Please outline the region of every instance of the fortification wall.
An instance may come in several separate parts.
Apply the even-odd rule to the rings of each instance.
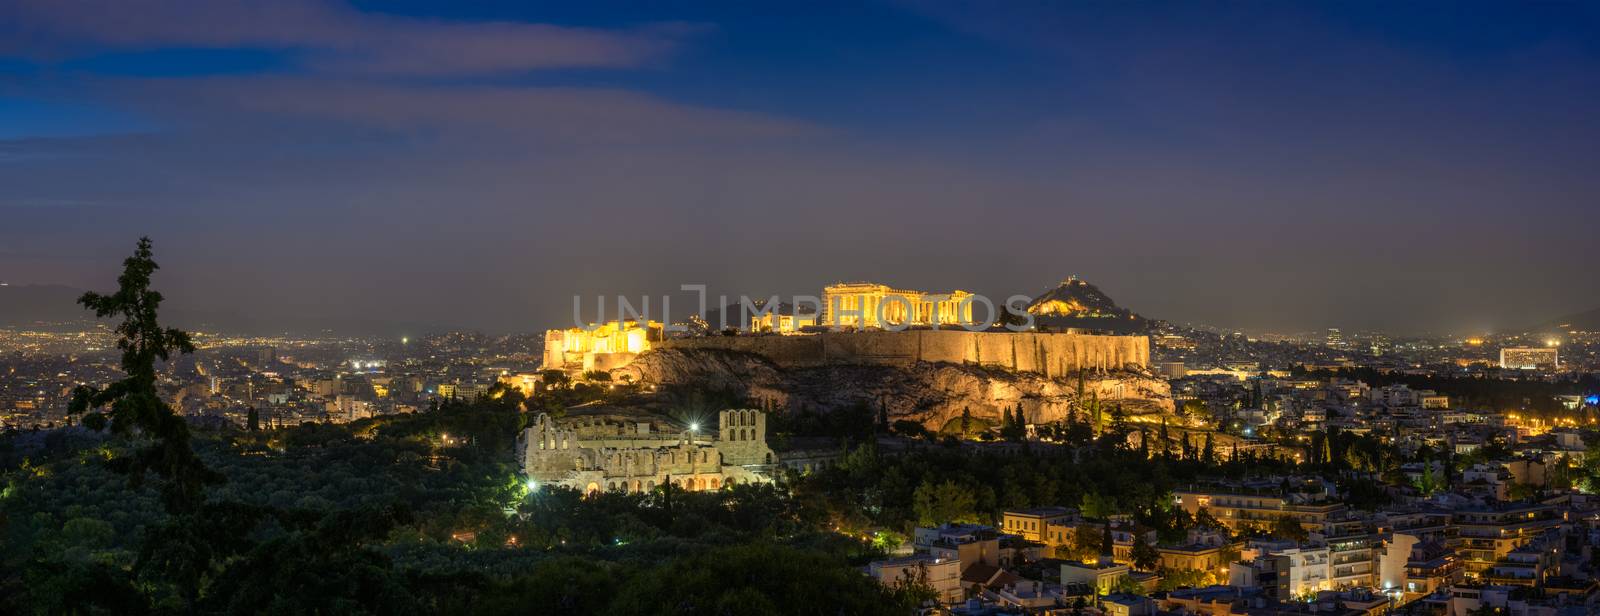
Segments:
[[[809,367],[833,364],[863,364],[908,365],[921,361],[984,365],[1040,373],[1050,377],[1068,376],[1080,370],[1120,370],[1131,366],[1149,368],[1149,343],[1147,337],[1061,333],[970,332],[962,330],[915,330],[907,331],[830,332],[796,336],[717,336],[667,340],[656,344],[661,348],[700,349],[722,349],[761,355],[781,367]]]

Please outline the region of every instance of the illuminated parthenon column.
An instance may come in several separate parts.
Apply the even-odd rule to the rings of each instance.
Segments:
[[[970,304],[963,309],[962,303],[972,294],[959,290],[944,294],[895,289],[885,284],[863,283],[842,283],[825,287],[822,297],[822,325],[849,328],[883,327],[904,324],[924,326],[936,323],[950,325],[971,321],[972,311]]]

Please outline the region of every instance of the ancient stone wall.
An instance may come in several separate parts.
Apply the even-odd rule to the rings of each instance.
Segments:
[[[731,465],[761,465],[774,463],[775,455],[766,442],[766,414],[760,410],[750,409],[730,409],[719,412],[719,439],[715,444],[725,463]]]
[[[783,368],[846,364],[890,365],[902,366],[920,362],[982,365],[1043,374],[1049,377],[1065,377],[1082,370],[1121,370],[1131,368],[1146,369],[1149,365],[1148,337],[1062,333],[971,332],[960,330],[915,330],[907,331],[830,332],[796,336],[716,336],[668,340],[657,344],[659,348],[731,350],[759,355]]]

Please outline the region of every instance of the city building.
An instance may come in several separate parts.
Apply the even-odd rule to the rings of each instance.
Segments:
[[[1086,563],[1074,561],[1066,561],[1061,564],[1060,582],[1064,585],[1074,583],[1083,584],[1095,589],[1096,593],[1102,595],[1110,593],[1122,578],[1130,575],[1131,571],[1128,565],[1113,563],[1106,557],[1095,563]]]
[[[1267,529],[1280,518],[1293,519],[1310,532],[1321,532],[1332,518],[1342,515],[1348,508],[1341,503],[1313,502],[1309,498],[1283,496],[1273,491],[1190,490],[1174,490],[1174,497],[1180,507],[1193,516],[1203,509],[1232,531]]]
[[[1042,557],[1041,546],[1012,535],[1003,534],[992,527],[983,525],[947,523],[938,527],[918,527],[913,534],[913,546],[916,551],[942,558],[960,561],[964,578],[974,566],[996,569],[1008,568],[1023,562],[1033,562]],[[984,577],[991,577],[994,571],[989,571]]]
[[[467,383],[455,382],[453,383],[441,383],[436,386],[436,392],[439,397],[447,399],[452,398],[469,401],[473,400],[487,393],[491,386],[483,383]]]
[[[1007,510],[1003,512],[1001,529],[1006,532],[1020,536],[1031,541],[1043,543],[1052,547],[1071,541],[1071,534],[1065,534],[1062,529],[1070,530],[1072,524],[1077,518],[1076,511],[1065,507],[1053,506],[1016,510]],[[1052,526],[1056,527],[1057,533],[1050,532]]]
[[[1334,589],[1341,589],[1374,586],[1375,572],[1377,537],[1367,529],[1363,521],[1355,519],[1331,521],[1319,536],[1327,544],[1329,552],[1330,584]],[[1313,538],[1319,538],[1318,534],[1313,534]]]
[[[1162,569],[1173,570],[1190,570],[1202,572],[1214,579],[1227,579],[1230,572],[1229,565],[1242,556],[1243,543],[1230,541],[1223,533],[1193,529],[1189,530],[1185,543],[1180,545],[1160,544],[1155,546],[1160,558],[1159,565]]]
[[[1462,577],[1462,567],[1454,551],[1440,544],[1433,542],[1419,542],[1410,549],[1405,566],[1404,580],[1401,588],[1407,598],[1430,594],[1460,581]]]
[[[1559,527],[1561,523],[1560,515],[1553,506],[1544,504],[1512,503],[1459,509],[1455,512],[1453,523],[1457,528],[1458,536],[1456,549],[1468,579],[1478,579],[1486,575],[1489,569],[1514,550],[1550,530]]]
[[[880,583],[888,587],[917,583],[925,584],[934,590],[940,602],[949,603],[960,601],[964,595],[961,577],[961,564],[959,560],[942,558],[927,554],[915,554],[903,557],[869,563],[869,574]]]
[[[1251,580],[1255,583],[1245,585],[1259,585],[1270,595],[1280,600],[1291,600],[1315,594],[1320,591],[1331,589],[1331,572],[1328,547],[1320,544],[1289,541],[1262,542],[1254,540],[1245,552],[1254,552],[1256,556],[1248,561],[1231,563],[1229,575],[1230,583],[1234,580]]]
[[[1504,369],[1526,370],[1559,368],[1558,348],[1553,347],[1514,347],[1500,349],[1499,366]]]
[[[1150,598],[1140,595],[1121,593],[1114,593],[1100,598],[1099,605],[1105,616],[1154,616],[1157,612],[1157,604]]]
[[[1563,557],[1566,553],[1565,536],[1559,529],[1550,529],[1531,540],[1513,549],[1491,566],[1484,576],[1488,583],[1497,585],[1538,586],[1548,577],[1558,571]]]
[[[543,378],[542,374],[537,372],[524,372],[512,374],[504,374],[499,377],[498,382],[510,388],[515,389],[525,395],[532,395],[535,391],[538,384],[542,382]]]

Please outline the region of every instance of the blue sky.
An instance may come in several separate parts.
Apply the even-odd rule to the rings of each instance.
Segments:
[[[806,293],[839,279],[875,279],[903,286],[1033,294],[1072,272],[1088,277],[1128,306],[1154,317],[1244,327],[1460,331],[1532,321],[1600,305],[1588,241],[1596,214],[1598,16],[1593,5],[1500,3],[617,3],[435,2],[22,0],[0,8],[0,218],[0,280],[102,286],[137,233],[151,233],[165,258],[177,303],[201,311],[352,319],[380,311],[397,320],[510,331],[563,321],[573,293],[657,294],[694,281],[735,293]]]

